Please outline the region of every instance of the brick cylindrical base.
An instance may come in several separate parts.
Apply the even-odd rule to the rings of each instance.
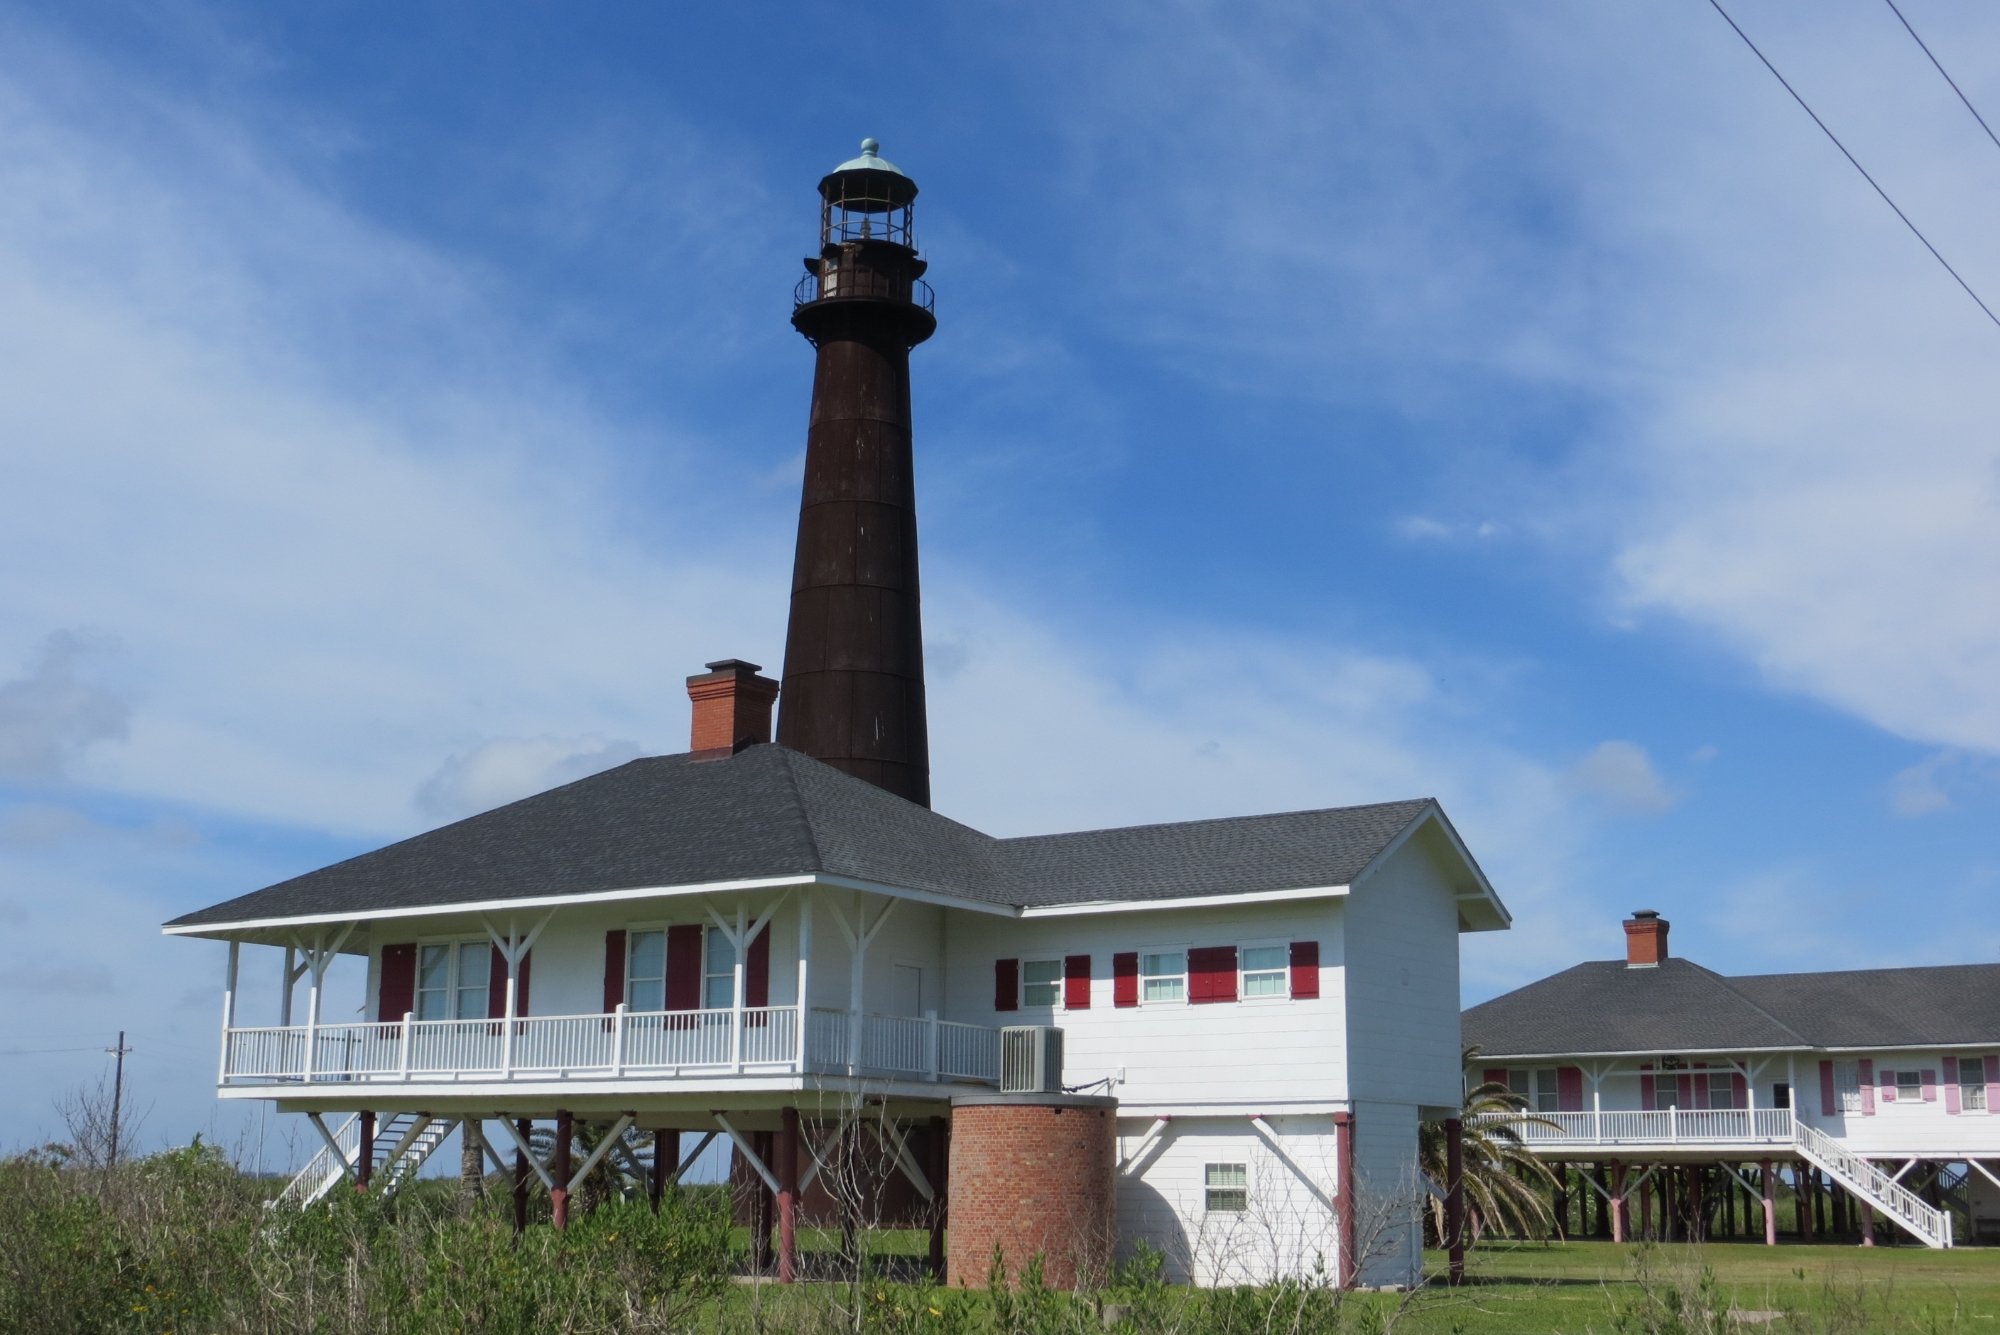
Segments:
[[[950,1138],[947,1282],[955,1286],[986,1287],[997,1245],[1011,1282],[1038,1252],[1048,1286],[1067,1289],[1108,1274],[1116,1239],[1115,1186],[1115,1098],[1054,1095],[984,1095],[954,1099]]]

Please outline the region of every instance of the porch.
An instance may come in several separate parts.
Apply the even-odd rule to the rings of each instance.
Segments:
[[[317,1087],[529,1083],[586,1078],[655,1086],[665,1081],[741,1076],[855,1076],[996,1086],[1000,1079],[1000,1030],[942,1020],[932,1013],[917,1017],[795,1006],[634,1012],[621,1005],[611,1013],[495,1019],[418,1020],[412,1014],[393,1022],[225,1028],[219,1083],[224,1090],[281,1087],[291,1092]]]
[[[1649,1110],[1547,1112],[1519,1115],[1491,1115],[1473,1119],[1474,1123],[1509,1127],[1516,1137],[1539,1152],[1553,1152],[1559,1157],[1580,1156],[1602,1152],[1669,1151],[1683,1147],[1708,1151],[1727,1145],[1753,1148],[1792,1147],[1798,1136],[1798,1123],[1791,1108],[1728,1109],[1672,1108]]]

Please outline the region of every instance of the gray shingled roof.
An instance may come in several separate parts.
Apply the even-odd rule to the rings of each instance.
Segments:
[[[2000,1029],[2000,964],[1724,977],[1685,959],[1670,958],[1655,968],[1630,968],[1621,960],[1584,963],[1464,1011],[1462,1039],[1490,1057],[1841,1047],[1887,1047],[1989,1042]]]
[[[684,755],[639,760],[181,917],[169,927],[375,911],[822,873],[1012,906],[1129,901],[1347,884],[1432,804],[1428,800],[1006,840],[993,838],[782,746],[761,744],[724,759],[695,761]]]

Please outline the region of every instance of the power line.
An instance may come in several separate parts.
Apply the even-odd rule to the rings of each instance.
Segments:
[[[1986,121],[1928,46],[1917,33],[1893,0],[1884,0],[1903,26],[1955,93],[1996,147],[2000,147],[2000,139]]]
[[[1719,0],[1709,0],[1710,4],[1754,54],[1884,201],[1940,265],[1946,270],[1996,327],[2000,327],[2000,318],[1943,256],[1885,190],[1866,170],[1827,125],[1776,68],[1723,7]]]
[[[87,1045],[89,1046],[36,1049],[0,1049],[0,1056],[18,1056],[84,1052],[111,1052],[100,1045]]]

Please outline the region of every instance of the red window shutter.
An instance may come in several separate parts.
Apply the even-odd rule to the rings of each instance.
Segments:
[[[1290,994],[1295,1000],[1320,997],[1319,943],[1315,941],[1301,941],[1290,944]]]
[[[385,1023],[399,1022],[414,1009],[416,980],[416,943],[384,944],[381,960],[378,1019]]]
[[[625,981],[627,933],[622,929],[607,930],[605,941],[605,957],[603,977],[603,1010],[608,1014],[625,1001]]]
[[[1927,1102],[1935,1102],[1937,1095],[1937,1071],[1933,1068],[1924,1068],[1919,1071],[1922,1090],[1922,1101]]]
[[[1883,1103],[1897,1101],[1898,1093],[1895,1071],[1884,1068],[1880,1074],[1881,1087],[1880,1096]]]
[[[1945,1110],[1948,1115],[1959,1115],[1962,1110],[1961,1106],[1959,1064],[1958,1057],[1946,1055],[1943,1059],[1943,1080],[1945,1100]]]
[[[1858,1062],[1858,1082],[1862,1116],[1874,1115],[1876,1111],[1876,1096],[1874,1066],[1872,1059],[1864,1059]]]
[[[505,1013],[507,970],[505,957],[496,945],[492,948],[489,965],[488,1018],[502,1018]]]
[[[1748,1108],[1748,1097],[1747,1082],[1744,1076],[1739,1073],[1734,1073],[1730,1078],[1732,1083],[1731,1096],[1731,1108],[1740,1110]]]
[[[665,1005],[669,1011],[691,1011],[701,1009],[704,966],[704,928],[698,924],[681,924],[667,928],[666,956]]]
[[[1483,1081],[1487,1084],[1496,1084],[1506,1088],[1509,1083],[1507,1070],[1499,1068],[1490,1068],[1483,1072]]]
[[[1640,1081],[1642,1108],[1648,1111],[1654,1110],[1656,1103],[1656,1079],[1652,1073],[1653,1067],[1649,1064],[1642,1064]]]
[[[1706,1071],[1704,1063],[1696,1063],[1697,1070],[1693,1078],[1694,1086],[1692,1107],[1705,1108],[1709,1107],[1710,1077]]]
[[[745,1007],[764,1007],[769,1005],[770,985],[770,931],[768,925],[752,939],[745,957]]]
[[[1677,1078],[1676,1086],[1679,1106],[1683,1109],[1694,1107],[1693,1092],[1693,1077],[1687,1073],[1682,1073]]]
[[[1819,1065],[1822,1111],[1822,1115],[1830,1117],[1838,1111],[1833,1062],[1829,1060],[1822,1060]]]
[[[994,1010],[1006,1012],[1015,1011],[1019,1009],[1019,961],[1015,957],[995,960]]]
[[[531,949],[521,960],[517,984],[516,1011],[517,1018],[530,1015],[530,993],[531,971],[533,957]]]
[[[1188,953],[1188,999],[1190,1003],[1234,1002],[1237,998],[1237,954],[1234,945],[1191,949]]]
[[[1087,954],[1065,956],[1064,964],[1064,1007],[1070,1010],[1089,1009],[1091,1001],[1091,956]]]
[[[1138,956],[1136,952],[1120,952],[1113,955],[1114,1007],[1136,1007],[1139,1003]]]
[[[1579,1068],[1571,1066],[1557,1067],[1559,1110],[1565,1112],[1579,1112],[1583,1110],[1583,1074]]]

